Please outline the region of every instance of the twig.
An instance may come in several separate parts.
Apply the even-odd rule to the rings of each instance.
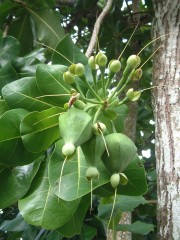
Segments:
[[[9,29],[9,25],[5,25],[3,33],[3,37],[6,37],[8,34]]]
[[[96,43],[98,34],[99,32],[100,26],[103,20],[110,10],[111,6],[113,2],[113,0],[107,0],[107,1],[106,5],[101,13],[97,19],[95,24],[91,39],[87,50],[85,54],[88,57],[90,57],[93,51],[93,49]]]
[[[157,204],[157,200],[147,200],[148,204]]]

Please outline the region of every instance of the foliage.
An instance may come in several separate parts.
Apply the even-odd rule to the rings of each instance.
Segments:
[[[116,81],[116,69],[112,68],[110,60],[118,58],[120,52],[125,46],[124,39],[129,39],[132,28],[125,29],[122,23],[128,20],[128,9],[120,10],[124,1],[115,1],[112,11],[103,23],[99,37],[99,45],[103,51],[94,54],[95,58],[91,58],[92,62],[85,57],[81,50],[85,50],[88,44],[94,20],[94,9],[100,11],[103,3],[94,1],[72,1],[73,7],[59,2],[56,10],[54,1],[32,1],[1,1],[0,25],[3,35],[8,28],[8,35],[1,38],[0,43],[0,86],[1,90],[0,111],[0,184],[0,206],[3,210],[0,216],[0,229],[4,238],[43,239],[105,239],[108,221],[111,229],[116,224],[118,229],[125,229],[137,234],[147,235],[153,228],[152,224],[147,226],[141,222],[154,223],[153,216],[146,212],[149,207],[146,201],[141,195],[145,194],[148,199],[155,199],[154,191],[155,187],[154,162],[154,145],[150,142],[154,129],[149,122],[152,118],[152,110],[150,104],[150,95],[148,91],[143,91],[139,104],[137,123],[136,148],[133,142],[124,138],[124,123],[128,114],[127,102],[139,100],[140,91],[128,90],[133,82],[134,72],[138,65],[135,56],[135,65],[131,65],[127,60],[130,55],[138,53],[132,47],[143,47],[149,39],[150,28],[147,24],[149,20],[149,15],[146,23],[142,23],[133,37],[135,44],[129,44],[120,60],[122,67],[120,74],[121,81]],[[135,211],[133,224],[129,226],[123,226],[117,225],[123,211]],[[143,75],[140,84],[143,89],[150,86],[150,62],[143,67]],[[114,191],[110,177],[113,173],[119,173],[120,178]],[[137,154],[142,155],[141,150],[151,149],[151,157],[142,161]],[[106,161],[108,157],[109,147],[111,160],[115,159],[121,162],[110,169]],[[115,192],[117,193],[116,202],[111,223],[110,218]],[[141,53],[143,63],[150,52],[150,47]],[[146,5],[141,4],[142,12],[147,5],[152,12],[150,0]],[[147,172],[148,192],[143,162]],[[114,135],[115,131],[119,134],[116,142]],[[128,160],[128,165],[123,158],[125,153]],[[60,24],[60,19],[64,26],[64,30]],[[88,146],[94,149],[88,152]],[[74,30],[73,26],[77,26],[78,30]],[[76,39],[76,44],[70,39]],[[108,136],[114,136],[109,141]],[[118,147],[124,145],[124,150]],[[124,182],[124,176],[129,182]],[[106,128],[103,133],[103,124]],[[106,63],[106,55],[109,63]]]

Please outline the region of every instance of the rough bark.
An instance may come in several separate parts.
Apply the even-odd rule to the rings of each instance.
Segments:
[[[161,38],[161,41],[156,42],[156,47],[165,40],[164,47],[155,54],[154,61],[153,82],[154,86],[159,86],[156,90],[153,91],[154,99],[154,110],[156,131],[155,135],[156,141],[157,176],[157,184],[158,188],[157,192],[158,196],[158,214],[157,214],[159,234],[158,239],[161,240],[180,240],[180,0],[153,0],[155,13],[154,30],[154,38],[161,36],[165,34],[170,34]],[[166,87],[161,87],[163,84]]]

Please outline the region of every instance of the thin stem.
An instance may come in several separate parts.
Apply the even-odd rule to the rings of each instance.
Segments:
[[[99,130],[100,132],[103,140],[104,142],[105,147],[108,157],[110,156],[107,146],[103,133],[100,128]]]
[[[97,101],[83,97],[81,97],[82,99],[83,100],[90,103],[95,104],[102,105],[105,104],[101,101],[102,102],[98,101]]]
[[[101,112],[102,108],[102,107],[103,106],[99,107],[95,114],[93,121],[93,123],[96,123],[99,116]]]
[[[60,194],[60,190],[61,186],[62,176],[64,168],[67,158],[68,157],[66,157],[63,162],[60,173],[60,176],[58,188],[58,194]]]
[[[98,93],[97,80],[96,75],[97,71],[93,69],[92,70],[92,74],[93,78],[94,88],[96,92],[97,93]]]
[[[59,97],[64,96],[71,96],[71,94],[52,94],[50,95],[44,95],[36,97],[38,99],[39,98],[48,97],[61,96]]]
[[[133,71],[129,76],[127,80],[123,86],[120,90],[116,92],[116,96],[119,96],[125,89],[127,85],[128,85],[132,78],[131,78],[134,71],[133,69]]]
[[[165,36],[172,34],[173,33],[170,33],[162,35],[161,36],[154,39],[148,43],[141,49],[137,55],[141,55],[139,54],[148,46],[157,40]]]
[[[117,92],[119,87],[121,87],[121,86],[124,82],[126,79],[125,75],[123,74],[122,78],[121,79],[114,90],[112,94],[110,95],[109,100],[116,94],[117,97],[119,94],[120,93],[118,92],[123,92],[120,90],[123,88],[124,91],[124,86]],[[125,84],[125,86],[127,86],[127,82],[128,84],[131,79],[133,73],[135,69],[133,69],[130,74]]]
[[[113,214],[115,206],[116,199],[117,193],[117,188],[115,188],[115,191],[113,204],[111,213],[109,221],[107,225],[107,231],[108,229],[110,224]]]
[[[105,85],[106,89],[108,89],[111,83],[111,81],[113,78],[115,74],[116,73],[112,73],[112,71],[109,75],[108,80],[106,82],[106,87]]]
[[[167,87],[167,85],[163,85],[159,86],[154,86],[140,90],[140,92],[145,92],[143,91],[154,89],[154,88]]]
[[[101,72],[101,81],[103,93],[104,100],[106,97],[106,89],[105,82],[104,73],[105,69],[104,68],[100,68]]]
[[[102,100],[94,90],[91,86],[87,80],[85,76],[81,76],[83,77],[80,77],[82,81],[84,81],[91,92],[101,103],[102,101]]]
[[[92,192],[93,186],[92,187],[93,182],[91,178],[90,182],[91,186],[91,191],[90,189],[91,193],[90,191],[91,195],[91,200],[90,200],[91,202],[90,205],[91,203],[90,208],[90,214],[92,212],[93,206],[93,196]]]
[[[99,106],[99,103],[98,105],[94,105],[88,106],[83,110],[86,112],[93,108],[97,106]]]
[[[128,103],[126,102],[130,100],[126,97],[123,99],[123,100],[118,103],[118,107],[119,106],[123,104]]]
[[[127,47],[133,36],[138,26],[138,24],[137,24],[134,30],[129,39],[122,52],[118,58],[118,60],[119,60]]]
[[[33,125],[39,124],[38,123],[43,121],[47,119],[49,119],[55,116],[57,116],[61,114],[61,111],[60,113],[54,114],[45,118],[42,119],[32,124]],[[57,126],[59,124],[58,122]],[[54,125],[53,124],[53,126],[54,126]]]
[[[72,64],[74,63],[72,62],[62,54],[57,51],[49,46],[43,43],[37,42],[39,41],[34,40],[34,42],[35,42],[42,45],[43,46],[44,46],[50,49],[58,54],[68,61],[71,65]]]
[[[164,43],[158,47],[150,56],[139,68],[142,68],[152,57],[164,44]]]
[[[113,222],[113,240],[116,240],[116,235],[117,233]]]
[[[79,92],[82,98],[86,98],[85,97],[79,85],[78,81],[75,81],[75,82],[77,89]]]

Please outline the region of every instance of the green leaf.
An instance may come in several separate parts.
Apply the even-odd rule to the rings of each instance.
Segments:
[[[6,111],[10,110],[9,109],[5,101],[6,100],[0,100],[0,118]]]
[[[64,31],[60,24],[60,20],[59,19],[53,10],[49,9],[43,9],[37,10],[26,7],[29,12],[31,15],[34,21],[36,29],[37,39],[47,45],[51,47],[51,48],[55,48],[59,41],[64,35]]]
[[[0,231],[9,231],[13,232],[24,231],[27,227],[28,224],[26,223],[20,214],[19,214],[16,216],[17,217],[11,220],[7,220],[3,221],[0,227]]]
[[[50,185],[49,184],[47,166],[47,161],[44,161],[40,168],[38,173],[33,181],[30,189],[26,196],[22,199],[18,201],[19,209],[23,217],[28,223],[36,226],[40,226],[46,229],[55,229],[63,225],[69,221],[79,205],[80,199],[75,200],[67,202],[55,196]]]
[[[57,106],[64,106],[64,103],[68,102],[70,98],[70,92],[71,88],[63,79],[63,73],[69,69],[65,66],[59,65],[53,65],[49,66],[44,64],[40,64],[37,68],[36,74],[38,87],[42,93],[42,95],[48,95],[47,98],[50,103]]]
[[[10,64],[12,63],[8,63],[4,65],[0,70],[0,89],[1,89],[7,84],[18,79],[18,73],[17,73],[15,68]]]
[[[57,107],[55,107],[47,110],[45,110],[41,112],[32,112],[26,115],[26,116],[22,121],[20,127],[23,143],[27,149],[31,152],[40,152],[48,149],[51,145],[54,142],[60,138],[59,127],[59,115],[64,110]]]
[[[95,237],[97,233],[97,229],[94,227],[92,227],[86,224],[83,224],[83,226],[81,232],[81,240],[85,240],[94,239],[94,237]]]
[[[63,240],[64,237],[57,231],[55,230],[53,230],[47,235],[46,240]]]
[[[15,203],[21,198],[25,195],[29,188],[34,177],[38,170],[40,164],[39,160],[35,162],[28,165],[15,167],[13,168],[7,168],[1,171],[0,174],[0,197],[1,195],[0,202],[0,208],[4,208],[9,206]]]
[[[28,12],[25,12],[25,14],[21,15],[21,17],[15,19],[10,26],[9,32],[10,33],[8,34],[13,36],[20,42],[21,48],[20,54],[23,55],[31,51],[33,48],[34,43],[33,42],[33,35],[31,27],[30,16]]]
[[[74,160],[69,160],[65,162],[64,167],[62,173],[62,177],[60,178],[61,174],[61,170],[63,165],[64,158],[61,153],[63,144],[62,140],[55,143],[55,148],[50,160],[49,165],[49,178],[50,184],[54,193],[61,198],[67,201],[70,201],[81,197],[91,192],[91,186],[90,182],[86,179],[85,174],[87,167],[88,167],[84,156],[79,146],[77,152],[73,159]],[[93,181],[93,190],[100,186],[108,182],[110,178],[110,175],[107,171],[104,166],[100,164],[101,165],[97,166],[100,173],[99,179]]]
[[[42,94],[39,89],[36,82],[36,78],[32,77],[27,77],[18,80],[6,85],[2,90],[2,94],[8,106],[12,108],[23,108],[32,111],[36,111],[36,110],[40,111],[53,107],[53,105],[44,101],[48,101],[47,100],[46,98],[36,98],[42,96]]]
[[[0,119],[0,164],[4,165],[5,166],[11,166],[26,165],[40,158],[41,159],[43,155],[41,154],[33,154],[27,151],[24,146],[22,142],[19,127],[20,127],[20,123],[24,117],[25,117],[28,112],[26,110],[22,109],[14,109],[8,111],[4,113]]]
[[[68,238],[81,233],[81,229],[85,215],[90,204],[90,195],[85,195],[87,196],[82,197],[77,209],[76,210],[76,211],[72,217],[71,220],[61,227],[56,230],[61,233],[64,236]]]
[[[147,179],[152,182],[157,180],[157,176],[156,169],[153,170],[148,172],[147,173]]]
[[[143,222],[137,221],[131,224],[119,224],[116,228],[117,231],[129,231],[135,234],[147,235],[148,234],[152,231],[154,231],[154,225],[152,224],[148,224]]]
[[[117,132],[122,133],[124,131],[124,127],[125,121],[127,117],[129,112],[129,108],[124,104],[123,105],[119,105],[121,106],[115,108],[114,110],[116,111],[117,115],[116,119],[113,120],[114,125]]]
[[[20,57],[16,59],[16,62],[13,62],[13,65],[15,69],[17,69],[20,78],[21,77],[35,76],[36,72],[37,64],[45,62],[46,58],[45,60],[44,53],[44,49],[42,48],[38,49],[36,49],[23,57]]]
[[[112,120],[116,119],[117,115],[115,111],[111,109],[106,109],[108,110],[104,110],[103,112],[104,118],[105,116],[108,120]]]
[[[128,179],[128,183],[125,185],[119,185],[117,188],[117,194],[121,195],[134,196],[139,196],[144,194],[147,190],[147,184],[145,172],[144,167],[141,160],[140,160],[138,156],[136,158],[123,172],[125,174]],[[97,189],[97,194],[100,196],[104,196],[103,191],[105,190],[109,192],[109,196],[111,191],[112,195],[114,194],[114,188],[111,187],[110,183],[107,184]]]
[[[63,39],[61,39],[56,48],[52,56],[52,63],[55,64],[62,64],[68,66],[72,64],[73,63],[81,63],[85,65],[87,64],[87,58],[73,42],[68,33]]]
[[[12,240],[21,238],[22,237],[22,233],[20,232],[11,232],[13,233],[9,233],[8,236],[8,240]]]
[[[128,211],[126,212],[130,212],[132,211],[138,206],[141,204],[145,204],[148,202],[141,196],[129,196],[117,195],[116,200],[116,201],[113,214],[116,215],[116,214],[119,210],[119,209],[123,212]],[[103,201],[98,207],[98,217],[102,219],[109,219],[112,210],[113,204],[113,202],[112,197],[110,203],[107,203]]]
[[[0,39],[0,59],[1,61],[0,66],[4,66],[5,65],[10,61],[15,59],[18,55],[20,51],[20,45],[18,41],[13,37],[7,36],[9,37],[4,37]]]

